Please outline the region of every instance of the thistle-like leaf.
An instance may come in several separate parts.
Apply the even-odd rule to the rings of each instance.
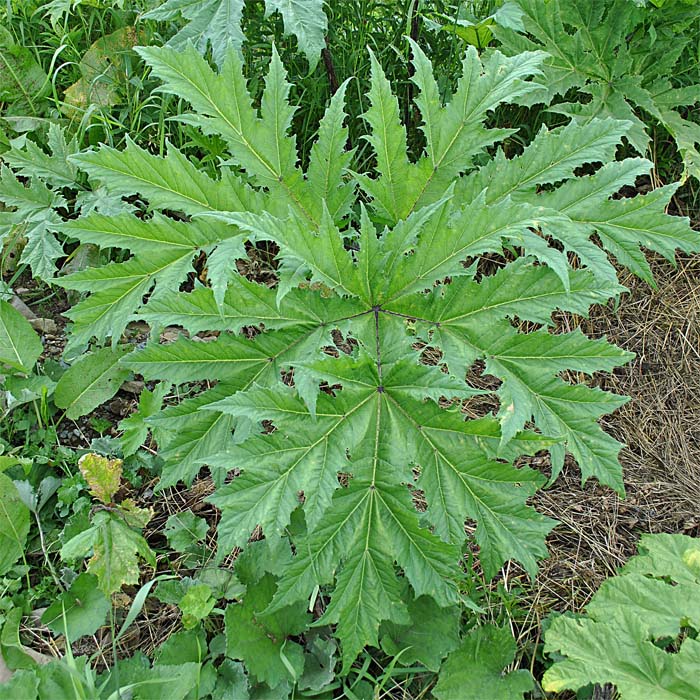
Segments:
[[[383,620],[397,629],[411,626],[411,601],[426,595],[443,609],[458,602],[464,541],[477,546],[482,570],[490,577],[507,561],[516,560],[533,576],[554,523],[527,504],[547,478],[518,459],[548,449],[554,478],[570,452],[583,473],[622,491],[617,443],[597,423],[626,399],[588,385],[588,377],[626,363],[631,355],[604,340],[557,329],[554,313],[581,314],[624,293],[609,255],[647,278],[642,248],[657,250],[671,259],[676,249],[698,250],[700,242],[685,220],[663,212],[671,188],[620,201],[613,196],[650,166],[642,159],[612,160],[631,125],[619,118],[582,121],[539,132],[516,158],[500,151],[485,165],[487,150],[510,135],[510,129],[488,129],[484,121],[497,106],[534,94],[544,56],[539,50],[512,57],[468,51],[455,93],[443,103],[428,59],[413,45],[425,150],[412,160],[396,98],[377,58],[373,58],[368,110],[364,116],[376,168],[349,175],[353,152],[347,149],[342,89],[331,102],[304,173],[290,131],[294,109],[282,63],[274,52],[259,110],[247,90],[240,58],[232,50],[217,74],[192,46],[179,53],[169,48],[141,50],[166,89],[193,105],[186,121],[223,138],[229,150],[220,181],[206,179],[173,150],[162,160],[128,145],[124,153],[103,149],[79,161],[114,194],[141,193],[158,212],[149,220],[86,217],[65,227],[81,241],[132,251],[130,260],[73,274],[63,284],[92,294],[71,312],[80,338],[115,336],[132,317],[156,326],[178,325],[184,337],[169,343],[152,342],[121,360],[124,369],[180,386],[186,399],[146,418],[166,462],[159,488],[192,480],[206,464],[218,486],[209,499],[220,509],[218,557],[243,548],[259,525],[270,542],[290,537],[295,551],[274,566],[278,583],[263,616],[302,604],[322,586],[327,604],[318,624],[335,624],[346,670],[365,645],[378,645]],[[203,252],[209,269],[192,288],[180,287]],[[484,682],[505,687],[498,674],[511,661],[502,650]],[[513,677],[515,693],[525,689],[524,679]],[[483,407],[483,394],[490,394],[491,412]],[[492,379],[472,381],[481,371]],[[198,394],[202,382],[217,382]],[[472,653],[468,644],[455,659]]]
[[[93,178],[104,182],[109,192],[121,197],[139,194],[146,199],[152,208],[181,211],[189,215],[215,210],[254,210],[259,206],[260,196],[226,169],[219,180],[214,180],[194,165],[179,151],[169,144],[165,157],[155,156],[128,139],[126,148],[120,151],[104,145],[99,150],[84,152],[71,157],[71,161],[76,163]]]

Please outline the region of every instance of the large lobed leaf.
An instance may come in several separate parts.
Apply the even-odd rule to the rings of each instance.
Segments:
[[[239,51],[245,39],[241,26],[245,0],[166,0],[161,5],[143,15],[144,19],[167,20],[180,16],[187,21],[184,27],[169,40],[168,45],[176,49],[184,49],[190,42],[203,54],[210,46],[215,63],[221,65],[230,44]],[[325,45],[324,41],[327,28],[327,21],[323,6],[323,0],[265,0],[265,14],[279,12],[283,19],[285,33],[296,36],[299,48],[306,56],[312,69],[316,66],[321,51]]]
[[[639,546],[640,554],[629,561],[619,575],[604,582],[587,606],[587,615],[579,617],[562,616],[555,618],[545,635],[545,650],[564,656],[544,674],[544,689],[557,692],[567,688],[577,689],[590,683],[615,683],[622,700],[641,700],[652,697],[662,700],[690,700],[697,697],[697,680],[700,675],[700,644],[696,637],[700,627],[700,544],[697,539],[681,535],[644,535]],[[693,631],[677,642],[681,629]],[[673,643],[678,647],[670,654],[668,649]]]
[[[280,59],[274,52],[259,110],[248,94],[239,57],[230,51],[217,74],[192,47],[180,53],[169,48],[140,50],[167,90],[188,99],[195,111],[186,121],[225,138],[230,154],[218,181],[205,178],[172,148],[164,159],[129,145],[122,153],[106,148],[79,158],[80,165],[115,195],[141,194],[155,211],[152,219],[87,217],[65,226],[79,240],[132,252],[129,260],[67,276],[64,286],[92,293],[71,312],[80,339],[116,337],[131,318],[143,318],[155,328],[175,324],[188,336],[169,343],[153,343],[122,358],[119,365],[145,377],[196,388],[204,381],[217,384],[147,418],[166,464],[160,487],[191,481],[206,464],[218,487],[210,500],[220,509],[219,556],[244,547],[258,525],[267,537],[291,536],[295,551],[265,603],[265,615],[301,604],[321,585],[330,594],[319,624],[336,624],[346,670],[366,644],[378,645],[382,620],[394,630],[411,626],[412,599],[428,596],[442,609],[457,603],[466,521],[474,521],[481,566],[488,577],[513,558],[534,576],[553,523],[526,503],[547,478],[515,460],[542,450],[550,451],[553,478],[562,469],[566,452],[577,460],[583,476],[624,490],[617,455],[621,446],[597,422],[625,401],[579,379],[623,365],[631,355],[605,341],[554,329],[553,313],[579,314],[624,292],[608,254],[650,280],[642,247],[673,257],[675,249],[698,250],[699,242],[686,220],[664,213],[670,188],[620,201],[612,197],[651,165],[640,159],[613,161],[618,143],[629,133],[629,122],[605,118],[540,132],[516,159],[499,152],[484,166],[484,151],[512,133],[483,125],[491,111],[532,92],[545,56],[538,51],[510,57],[468,50],[455,94],[443,105],[428,58],[414,44],[415,76],[427,148],[415,162],[409,160],[396,100],[377,60],[373,59],[367,123],[377,171],[350,175],[341,90],[327,109],[306,173],[298,165],[286,79]],[[489,375],[499,409],[474,418],[473,404],[484,391],[468,381],[480,369]],[[280,251],[268,269],[269,287],[245,276],[250,260],[263,249]],[[208,286],[196,282],[192,291],[177,291],[198,251],[206,256]],[[263,614],[257,601],[231,618]],[[512,693],[526,688],[526,679],[512,678]],[[500,261],[491,267],[480,260],[487,255]],[[504,250],[521,254],[509,263]]]

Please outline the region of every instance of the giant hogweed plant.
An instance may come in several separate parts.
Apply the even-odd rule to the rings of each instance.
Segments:
[[[427,595],[443,608],[459,601],[464,547],[477,544],[482,571],[491,578],[507,560],[516,560],[532,575],[547,552],[545,538],[556,523],[526,504],[545,478],[516,459],[548,448],[554,478],[570,453],[583,476],[624,491],[617,455],[621,446],[596,422],[627,399],[587,385],[583,377],[625,364],[631,355],[604,340],[554,329],[553,312],[581,313],[622,293],[611,258],[648,280],[652,276],[642,246],[673,261],[675,249],[697,250],[698,238],[684,219],[664,213],[675,185],[623,200],[613,196],[652,167],[645,159],[615,160],[616,149],[632,124],[606,118],[540,131],[519,156],[509,159],[496,146],[515,130],[486,127],[490,112],[535,90],[545,53],[466,55],[455,94],[443,105],[428,57],[413,44],[414,77],[425,145],[421,156],[411,161],[397,101],[379,63],[373,59],[366,124],[377,163],[372,173],[353,173],[343,108],[345,85],[333,98],[321,122],[306,173],[299,168],[284,68],[274,51],[259,109],[251,104],[238,55],[231,50],[218,73],[194,49],[140,48],[165,91],[187,98],[194,110],[182,119],[226,140],[230,156],[214,181],[174,149],[159,158],[130,143],[122,152],[106,146],[73,159],[115,196],[141,195],[152,214],[89,215],[64,224],[64,233],[83,242],[131,252],[128,259],[61,277],[63,287],[90,293],[68,313],[73,322],[73,346],[118,340],[129,321],[141,318],[154,328],[151,344],[119,357],[120,365],[153,380],[210,387],[148,418],[166,464],[159,487],[191,482],[207,464],[218,486],[210,501],[219,508],[218,543],[220,557],[246,545],[257,525],[268,538],[288,537],[287,554],[274,568],[280,577],[265,602],[266,615],[320,595],[323,612],[316,624],[335,624],[346,670],[365,645],[377,645],[380,622],[410,625],[410,600]],[[477,362],[497,380],[498,413],[469,418],[463,407],[484,392],[468,381]],[[246,276],[246,253],[264,242],[277,246],[276,283],[268,286]],[[163,325],[181,326],[184,336],[166,345],[157,341]],[[207,284],[191,283],[203,252],[206,256]],[[465,521],[477,523],[472,535],[465,535]],[[487,254],[501,263],[479,264]]]
[[[699,85],[691,83],[697,79],[697,57],[693,58],[693,39],[700,16],[700,9],[692,3],[678,0],[643,9],[628,0],[585,0],[575,3],[559,1],[510,0],[494,18],[508,27],[495,27],[494,31],[505,54],[514,55],[526,50],[544,50],[550,53],[537,80],[543,93],[532,92],[522,102],[526,104],[549,103],[557,97],[560,102],[550,109],[582,122],[597,118],[611,117],[631,121],[626,140],[640,153],[645,153],[651,147],[650,122],[658,123],[671,135],[682,158],[686,176],[700,177],[700,124],[687,117],[700,96]]]
[[[242,23],[246,0],[189,0],[184,3],[180,0],[167,0],[145,13],[141,18],[161,21],[182,18],[185,22],[184,26],[169,39],[168,46],[180,50],[192,41],[203,55],[210,48],[215,62],[219,64],[223,61],[229,44],[240,50],[245,40]],[[285,34],[293,34],[296,38],[299,49],[306,55],[311,70],[317,65],[321,51],[325,46],[325,36],[328,24],[322,0],[265,0],[264,5],[265,16],[279,12],[283,20]]]

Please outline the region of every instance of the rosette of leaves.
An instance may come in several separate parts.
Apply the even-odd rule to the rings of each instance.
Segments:
[[[415,81],[425,147],[419,158],[410,161],[398,104],[379,63],[373,59],[366,123],[376,162],[373,172],[353,173],[343,106],[345,86],[335,94],[321,123],[306,172],[299,167],[284,68],[274,51],[259,110],[252,105],[238,55],[231,50],[218,73],[194,49],[144,48],[139,50],[167,91],[188,99],[194,110],[182,119],[227,141],[230,157],[215,180],[199,170],[174,148],[160,158],[131,143],[122,151],[106,147],[73,159],[115,196],[140,195],[154,212],[150,217],[91,215],[65,224],[63,232],[84,242],[131,251],[132,258],[62,277],[60,285],[91,293],[69,312],[81,339],[116,340],[131,319],[182,327],[184,337],[128,353],[119,362],[148,379],[188,385],[207,380],[211,388],[148,417],[166,463],[160,486],[192,481],[206,463],[219,486],[210,499],[222,511],[217,533],[221,557],[246,544],[257,525],[268,535],[286,534],[294,512],[294,554],[285,565],[265,614],[299,603],[322,587],[324,610],[318,624],[335,624],[346,670],[365,645],[377,645],[380,622],[410,626],[409,600],[427,595],[443,608],[458,601],[466,519],[478,523],[473,536],[487,577],[512,558],[534,574],[553,523],[526,504],[545,477],[515,459],[548,448],[555,477],[569,452],[577,460],[584,481],[592,477],[622,492],[618,444],[596,421],[626,399],[586,385],[582,377],[624,364],[631,355],[605,341],[553,328],[553,311],[580,313],[623,292],[610,257],[651,281],[642,246],[673,260],[675,249],[697,250],[699,239],[685,220],[664,213],[675,185],[624,200],[612,196],[651,168],[646,159],[615,160],[616,149],[632,124],[605,118],[540,132],[519,156],[509,159],[494,145],[512,135],[512,129],[488,129],[484,123],[492,110],[538,89],[530,77],[539,75],[546,56],[539,52],[481,57],[469,48],[455,93],[443,105],[428,57],[414,44]],[[485,392],[468,380],[476,363],[499,381],[492,386],[501,406],[495,415],[468,416],[469,400]],[[278,250],[270,284],[255,281],[248,256]],[[482,166],[488,148],[496,155]]]
[[[626,138],[638,152],[645,154],[651,143],[648,125],[650,119],[662,125],[674,139],[688,175],[700,179],[700,124],[686,118],[687,108],[696,104],[700,98],[700,87],[696,84],[682,85],[668,77],[684,74],[688,59],[683,53],[693,50],[700,14],[700,8],[679,0],[659,4],[659,8],[642,8],[627,0],[586,0],[578,2],[511,0],[494,17],[508,27],[492,28],[506,53],[512,56],[526,50],[544,50],[550,53],[537,80],[542,87],[542,93],[532,93],[526,104],[549,103],[556,97],[565,99],[549,109],[565,114],[582,123],[607,116],[632,122]]]

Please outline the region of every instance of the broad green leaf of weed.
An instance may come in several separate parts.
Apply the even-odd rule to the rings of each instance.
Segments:
[[[95,576],[85,573],[78,576],[72,584],[69,590],[61,594],[46,610],[42,616],[42,623],[47,625],[55,634],[67,634],[68,641],[72,643],[83,636],[94,634],[104,623],[110,608],[110,600],[98,587],[98,582]]]
[[[165,526],[164,533],[171,547],[178,552],[188,552],[196,549],[205,538],[209,528],[207,521],[203,518],[197,516],[190,510],[171,515],[168,519]]]
[[[456,607],[441,608],[429,597],[423,596],[408,603],[408,611],[412,622],[408,627],[386,622],[380,628],[382,650],[392,656],[400,655],[400,664],[411,665],[417,662],[432,671],[437,672],[445,656],[460,645],[460,610]]]
[[[23,669],[27,669],[36,666],[36,661],[27,652],[20,639],[19,633],[19,629],[22,618],[22,609],[17,607],[13,607],[6,613],[0,634],[0,652],[10,670]]]
[[[247,587],[241,583],[231,569],[212,566],[206,566],[197,572],[196,578],[188,576],[173,580],[166,580],[159,583],[154,594],[161,602],[177,606],[192,587],[198,585],[204,585],[210,589],[212,597],[218,600],[240,600]]]
[[[223,172],[219,181],[211,178],[169,143],[164,157],[154,156],[127,137],[125,148],[121,151],[103,144],[97,151],[84,151],[70,158],[94,179],[101,182],[103,186],[115,199],[137,194],[146,199],[152,208],[181,211],[189,215],[209,211],[259,210],[262,206],[262,197],[234,173],[228,170]]]
[[[228,44],[240,51],[244,38],[241,22],[245,0],[195,0],[188,2],[182,2],[178,0],[167,0],[160,5],[144,14],[144,19],[151,19],[160,21],[172,19],[179,16],[188,21],[182,29],[169,39],[168,45],[176,49],[183,49],[190,41],[203,55],[211,45],[213,59],[221,66]]]
[[[177,605],[185,594],[188,588],[196,584],[196,580],[191,577],[184,577],[177,579],[173,579],[160,581],[154,592],[154,597],[163,603],[173,605]]]
[[[223,568],[210,565],[199,570],[196,577],[196,581],[200,583],[205,584],[211,588],[213,596],[217,599],[233,600],[241,598],[246,588],[238,579],[232,570],[228,568]]]
[[[241,22],[245,0],[197,0],[185,2],[178,0],[168,0],[143,15],[144,19],[163,20],[172,19],[180,15],[188,22],[167,44],[176,49],[182,49],[191,41],[203,55],[210,46],[213,58],[218,65],[222,65],[229,45],[240,51],[244,38]],[[328,27],[322,0],[265,0],[266,15],[277,11],[282,15],[285,33],[296,35],[299,50],[306,55],[312,72],[318,62],[321,50],[325,47],[325,35]]]
[[[232,661],[226,658],[218,668],[218,674],[214,696],[223,700],[249,700],[249,692],[248,679],[242,664]]]
[[[13,565],[22,555],[30,527],[30,511],[22,501],[16,487],[10,478],[0,472],[0,575],[7,573]]]
[[[250,587],[243,603],[231,604],[226,608],[225,619],[226,623],[227,657],[244,661],[248,671],[261,681],[274,688],[286,680],[297,681],[302,675],[304,664],[303,650],[298,644],[287,639],[290,635],[300,634],[309,625],[310,617],[303,604],[298,604],[277,613],[270,614],[264,613],[273,596],[276,587],[274,577],[267,573],[258,583]]]
[[[462,41],[479,49],[484,49],[494,38],[489,26],[495,22],[489,18],[481,22],[468,22],[466,19],[456,23],[441,25],[441,29],[457,35]]]
[[[87,414],[114,396],[129,373],[128,369],[118,364],[120,359],[133,348],[117,348],[119,349],[104,348],[84,356],[76,361],[60,378],[55,389],[54,400],[57,406],[66,410],[67,417],[74,419]]]
[[[287,538],[270,534],[265,539],[251,543],[251,546],[246,548],[236,560],[235,565],[236,572],[242,582],[247,586],[251,586],[255,584],[267,574],[271,574],[275,577],[279,578],[293,560],[292,553]]]
[[[182,613],[182,621],[185,629],[192,629],[210,614],[216,604],[216,600],[212,595],[212,590],[207,584],[195,584],[189,588],[177,605]]]
[[[0,690],[7,698],[22,698],[22,700],[38,700],[39,683],[39,679],[33,670],[21,670],[14,673],[8,682],[0,684]]]
[[[27,376],[6,376],[2,390],[4,411],[8,413],[18,407],[38,400],[40,402],[45,401],[52,396],[57,382],[45,375],[31,374]]]
[[[75,187],[77,176],[77,168],[68,160],[70,156],[78,152],[79,148],[75,136],[67,142],[64,129],[54,122],[49,125],[47,140],[50,153],[47,153],[30,139],[26,139],[22,149],[14,146],[3,155],[3,160],[7,163],[19,174],[27,178],[40,178],[49,185],[55,187]]]
[[[321,590],[327,601],[318,625],[333,624],[346,672],[366,646],[378,646],[383,623],[411,628],[410,601],[429,596],[441,611],[460,603],[461,553],[477,546],[480,569],[488,579],[512,559],[534,577],[554,523],[528,503],[547,479],[519,458],[548,449],[555,479],[571,453],[585,481],[592,477],[623,492],[618,443],[598,423],[626,399],[588,384],[588,377],[623,365],[632,356],[609,343],[554,324],[562,313],[580,315],[625,293],[612,258],[649,280],[644,248],[668,256],[700,248],[688,221],[665,212],[673,186],[622,200],[615,195],[652,167],[645,159],[616,159],[634,124],[627,119],[597,118],[540,130],[511,158],[513,129],[491,128],[498,107],[543,95],[539,80],[549,56],[534,44],[513,55],[467,50],[453,93],[445,95],[428,56],[413,44],[415,104],[426,144],[414,154],[399,101],[377,56],[371,60],[368,106],[363,117],[370,156],[364,172],[352,173],[353,149],[348,148],[342,89],[327,108],[306,172],[299,157],[291,87],[279,54],[273,50],[262,95],[251,95],[240,55],[231,48],[217,72],[190,44],[181,53],[169,47],[137,49],[167,92],[192,105],[183,121],[226,144],[219,181],[204,176],[174,148],[161,158],[130,144],[121,152],[106,147],[76,159],[116,197],[142,193],[154,211],[153,218],[84,216],[65,225],[65,232],[81,242],[121,250],[133,257],[61,278],[62,285],[90,294],[70,311],[76,342],[117,337],[135,314],[154,327],[180,326],[182,338],[151,341],[119,362],[145,379],[181,384],[187,399],[147,418],[165,465],[158,489],[192,481],[206,464],[217,487],[208,500],[219,509],[218,558],[242,548],[236,570],[248,590],[226,613],[229,654],[248,663],[255,677],[275,688],[295,683],[304,661],[286,629],[262,634],[291,609],[302,612]],[[501,652],[485,679],[518,692],[530,679],[499,675],[513,658],[499,632],[476,632],[461,652],[468,657],[477,637]],[[485,371],[494,411],[470,408],[484,391],[473,378]],[[206,278],[194,260],[214,265]],[[431,650],[429,662],[435,668],[443,651]],[[262,531],[263,541],[250,543],[251,535]],[[197,275],[193,290],[180,287]],[[258,653],[245,652],[245,638]]]
[[[20,372],[27,373],[31,371],[43,350],[43,346],[39,337],[22,314],[7,302],[0,299],[0,365],[6,365]]]
[[[266,12],[271,13],[277,11],[283,16],[285,33],[296,35],[299,49],[305,54],[309,62],[310,72],[315,68],[320,56],[321,51],[325,46],[325,36],[327,32],[327,21],[322,0],[265,0]]]
[[[335,668],[337,657],[337,645],[333,639],[317,636],[312,638],[309,645],[307,635],[307,646],[305,654],[304,672],[299,681],[298,686],[300,690],[306,690],[319,691],[331,684],[335,677]]]
[[[683,562],[690,571],[695,575],[698,580],[700,580],[700,549],[696,547],[687,549],[683,552],[682,559]]]
[[[160,665],[166,665],[175,666],[184,663],[194,662],[202,663],[207,655],[207,645],[206,636],[202,628],[177,632],[170,636],[155,652],[156,662]]]
[[[56,260],[64,254],[62,246],[53,234],[61,226],[61,219],[55,208],[68,206],[62,195],[48,187],[40,178],[32,177],[27,185],[19,181],[10,168],[3,164],[0,174],[0,202],[12,210],[3,211],[0,220],[0,240],[10,235],[20,238],[23,246],[20,262],[28,264],[35,276],[45,280],[53,278],[56,271]]]
[[[144,529],[148,523],[153,518],[154,512],[153,508],[148,507],[144,508],[137,506],[133,499],[127,498],[122,501],[119,505],[120,514],[124,521],[131,527],[137,529]]]
[[[74,659],[71,667],[62,659],[49,662],[36,668],[35,672],[40,681],[38,698],[42,699],[46,697],[55,698],[67,698],[75,695],[76,689],[76,684],[80,683],[79,688],[84,690],[85,680],[91,672],[87,664],[87,657],[83,656]]]
[[[633,573],[650,576],[665,576],[678,583],[692,584],[700,582],[700,574],[695,566],[700,550],[700,539],[680,534],[657,534],[653,535],[643,534],[638,545],[639,553],[628,561],[622,569],[623,573]]]
[[[151,665],[147,658],[142,655],[135,655],[134,657],[120,661],[118,673],[111,672],[109,682],[106,687],[106,692],[113,693],[107,698],[114,698],[128,694],[135,700],[184,700],[197,685],[200,677],[201,667],[199,663],[192,662],[175,665]]]
[[[533,689],[534,681],[529,671],[520,670],[504,673],[504,669],[512,663],[516,650],[516,644],[509,629],[488,625],[475,629],[466,637],[459,648],[452,652],[440,669],[438,682],[432,692],[438,700],[482,700],[487,697],[491,700],[523,700],[524,694]]]
[[[105,268],[93,267],[73,273],[56,281],[60,286],[82,292],[93,292],[88,298],[75,305],[67,314],[76,324],[73,334],[73,343],[88,342],[93,336],[101,340],[110,337],[115,345],[136,309],[144,302],[144,295],[153,300],[169,295],[170,291],[186,279],[192,268],[192,262],[197,252],[232,237],[241,236],[238,232],[217,222],[199,220],[194,226],[156,213],[145,228],[142,222],[128,214],[111,217],[93,213],[85,217],[62,224],[61,229],[66,235],[80,238],[83,242],[104,244],[109,240],[111,246],[127,248],[135,255],[124,262],[113,262]]]
[[[682,19],[692,25],[700,16],[697,7],[679,6],[656,14],[622,0],[603,2],[592,0],[572,4],[558,0],[542,4],[537,0],[516,0],[505,4],[505,13],[495,13],[494,18],[504,26],[493,28],[504,52],[515,56],[523,50],[544,49],[549,55],[537,80],[542,90],[532,95],[527,103],[548,102],[557,95],[566,99],[550,109],[566,115],[575,122],[588,123],[599,117],[609,116],[630,121],[629,143],[643,155],[651,142],[649,123],[660,123],[674,139],[683,159],[687,174],[698,178],[700,131],[697,124],[684,118],[685,106],[698,102],[697,84],[678,89],[669,78],[685,70],[683,63],[684,49],[692,45],[692,31],[683,30]],[[679,13],[676,31],[657,32],[656,27],[661,28],[674,11]]]
[[[142,389],[139,399],[138,409],[129,416],[121,421],[117,427],[124,432],[119,439],[121,444],[123,453],[125,457],[135,454],[141,445],[146,441],[150,427],[145,420],[159,412],[162,406],[163,400],[171,386],[166,382],[157,384],[152,391],[146,388]]]

